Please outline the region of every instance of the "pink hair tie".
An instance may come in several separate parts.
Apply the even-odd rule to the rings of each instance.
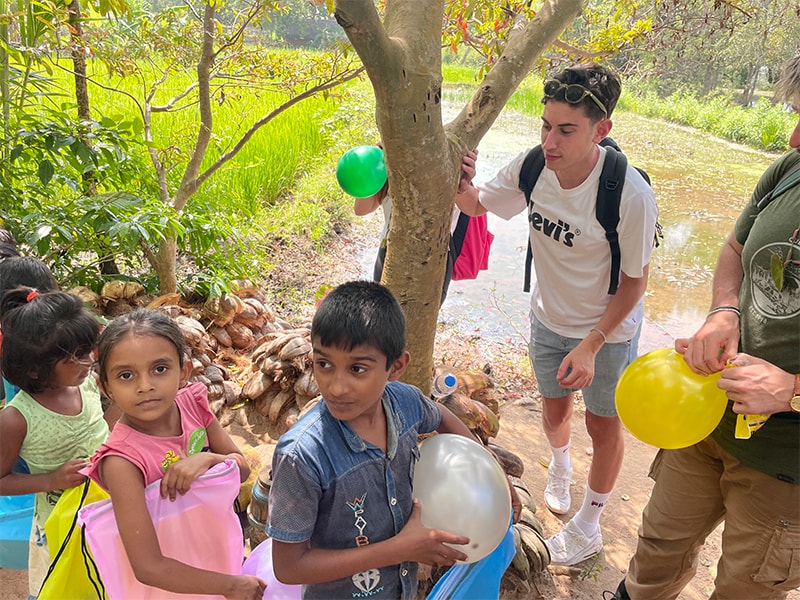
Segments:
[[[37,290],[33,290],[27,295],[26,300],[27,303],[31,302],[31,300],[39,295],[39,293]]]

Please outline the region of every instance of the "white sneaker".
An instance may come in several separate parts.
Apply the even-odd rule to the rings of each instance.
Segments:
[[[564,514],[569,510],[571,503],[570,487],[572,474],[571,467],[565,469],[554,466],[552,462],[548,469],[547,481],[544,493],[545,504],[551,512],[559,515]]]
[[[544,541],[550,553],[551,560],[550,564],[554,565],[569,566],[579,563],[598,553],[603,547],[602,537],[599,528],[595,535],[587,537],[582,530],[570,520],[565,526],[562,531]]]

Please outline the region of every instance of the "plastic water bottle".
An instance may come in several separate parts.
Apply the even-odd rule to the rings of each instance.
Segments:
[[[451,394],[457,390],[458,382],[456,376],[450,372],[443,372],[434,378],[431,387],[431,395],[437,399]]]

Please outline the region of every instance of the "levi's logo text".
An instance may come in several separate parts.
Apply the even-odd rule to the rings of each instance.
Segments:
[[[543,216],[535,210],[531,210],[529,214],[529,221],[532,228],[557,242],[563,243],[566,247],[573,247],[574,237],[580,234],[580,230],[571,231],[570,224],[560,219],[553,221]]]

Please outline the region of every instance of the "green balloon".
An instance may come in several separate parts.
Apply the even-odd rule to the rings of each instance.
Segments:
[[[339,160],[336,171],[337,180],[342,189],[348,194],[357,198],[365,198],[373,195],[381,189],[387,180],[387,173],[383,150],[376,146],[359,146],[346,151]]]

